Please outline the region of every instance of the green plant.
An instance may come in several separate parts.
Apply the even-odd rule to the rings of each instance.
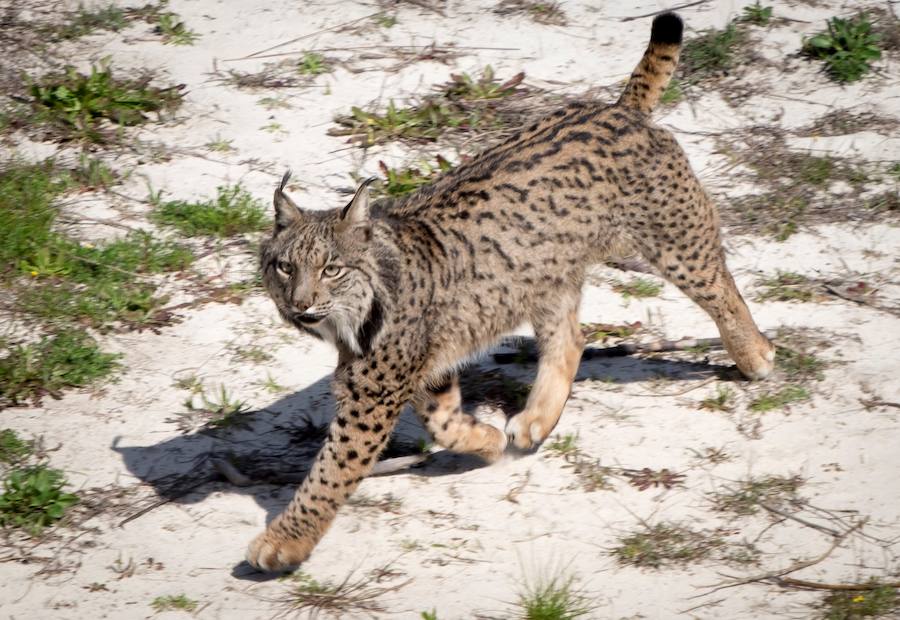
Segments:
[[[41,465],[33,467],[11,471],[3,482],[3,493],[0,497],[0,525],[25,529],[30,534],[37,537],[44,528],[61,519],[67,508],[78,502],[78,496],[62,491],[67,482],[62,472]]]
[[[70,176],[72,180],[83,188],[91,190],[108,188],[115,184],[117,180],[117,175],[102,160],[88,156],[86,153],[81,153],[76,167],[70,171]]]
[[[747,22],[762,26],[766,25],[770,22],[773,12],[772,6],[762,6],[759,0],[757,0],[755,4],[744,7],[741,21]]]
[[[205,145],[208,150],[218,152],[229,152],[234,150],[232,144],[233,140],[229,139],[224,139],[217,135],[215,139],[209,142]]]
[[[329,135],[347,136],[362,145],[367,146],[395,140],[434,141],[449,129],[483,129],[496,128],[521,117],[509,112],[504,112],[498,106],[508,95],[519,90],[515,87],[522,82],[525,76],[521,73],[502,83],[495,78],[491,69],[487,67],[481,76],[477,78],[463,74],[454,76],[450,82],[442,86],[437,94],[426,97],[418,104],[403,108],[397,107],[392,99],[383,113],[365,111],[353,106],[349,115],[341,115],[334,118],[339,127],[328,130]]]
[[[816,287],[806,276],[792,272],[786,272],[778,270],[775,276],[758,280],[757,285],[764,288],[756,297],[756,301],[792,301],[806,302],[814,300]]]
[[[835,17],[827,21],[827,30],[819,33],[804,41],[803,52],[809,56],[823,60],[827,71],[832,78],[841,82],[850,82],[858,80],[871,69],[871,61],[881,58],[881,51],[879,47],[880,35],[872,31],[872,26],[864,12],[850,19]]]
[[[777,476],[773,475],[760,478],[750,478],[737,482],[734,486],[710,494],[714,510],[722,512],[730,512],[740,516],[755,515],[762,503],[775,508],[797,501],[797,492],[804,483],[803,479],[798,476]]]
[[[524,74],[520,73],[503,83],[496,79],[492,67],[487,64],[479,77],[473,77],[467,73],[451,74],[451,80],[443,89],[445,96],[451,100],[459,99],[471,101],[476,100],[504,98],[515,94],[516,88],[524,78]]]
[[[50,31],[50,35],[63,40],[70,40],[89,35],[99,30],[104,30],[116,32],[123,29],[127,24],[125,12],[113,4],[91,9],[86,9],[83,5],[79,5],[78,9],[70,14],[69,20],[63,25]]]
[[[11,347],[0,345],[0,350],[5,349],[5,356],[0,359],[0,403],[19,404],[29,399],[34,399],[46,394],[57,396],[62,389],[72,387],[83,387],[107,376],[119,367],[119,355],[103,353],[91,337],[80,331],[63,331],[51,336],[46,336],[36,343]]]
[[[160,203],[151,215],[151,219],[159,224],[173,227],[185,236],[209,235],[219,237],[228,237],[238,234],[263,230],[270,225],[267,211],[257,199],[239,185],[232,186],[219,186],[216,198],[198,202],[172,201]]]
[[[522,14],[531,17],[534,21],[539,23],[563,26],[567,24],[567,18],[560,2],[550,1],[516,0],[502,0],[493,11],[499,15],[518,14]]]
[[[375,16],[375,23],[380,27],[388,29],[394,27],[398,22],[396,16],[382,13]]]
[[[383,161],[379,161],[379,167],[385,179],[381,184],[380,189],[389,196],[398,196],[406,194],[432,182],[440,174],[450,170],[454,166],[448,161],[438,154],[435,167],[427,163],[423,163],[418,167],[408,167],[403,169],[389,168]]]
[[[699,405],[700,409],[728,412],[732,411],[734,394],[732,390],[726,386],[719,386],[714,396],[708,397],[702,400]]]
[[[624,299],[635,298],[643,298],[659,296],[663,289],[663,285],[655,281],[645,278],[634,278],[627,283],[617,282],[613,284],[612,289],[622,295]]]
[[[327,581],[319,581],[303,571],[297,571],[286,578],[290,581],[290,589],[280,600],[285,609],[294,612],[307,611],[310,617],[317,617],[318,613],[324,611],[337,618],[370,616],[386,611],[378,598],[388,592],[397,590],[407,585],[408,581],[396,586],[370,586],[366,577],[352,581],[352,573],[338,583]]]
[[[79,244],[61,237],[53,238],[20,262],[20,270],[34,278],[37,284],[22,290],[19,306],[33,315],[47,319],[65,319],[86,323],[98,328],[105,328],[115,321],[136,325],[152,320],[154,311],[166,300],[155,295],[157,285],[142,277],[146,275],[184,269],[192,262],[193,256],[189,250],[174,243],[157,241],[149,232],[136,231],[123,238],[97,246],[87,243]]]
[[[824,614],[820,617],[824,620],[860,620],[864,618],[882,618],[895,617],[893,612],[900,611],[900,598],[896,587],[889,585],[879,585],[877,581],[872,580],[871,589],[865,590],[843,591],[832,592],[825,596],[822,605]]]
[[[767,392],[754,399],[749,405],[749,410],[760,413],[782,408],[794,403],[809,400],[811,395],[807,389],[801,386],[793,385],[788,385],[775,392]]]
[[[183,593],[178,595],[168,595],[156,597],[150,604],[153,609],[157,612],[176,610],[191,612],[195,610],[198,606],[198,602],[189,598]]]
[[[660,103],[667,104],[676,103],[682,99],[684,94],[681,85],[681,81],[678,79],[673,77],[670,81],[660,97]]]
[[[246,402],[232,397],[224,384],[220,384],[216,394],[208,396],[205,390],[201,388],[199,392],[194,391],[185,402],[186,407],[190,410],[204,413],[208,415],[207,425],[214,428],[225,428],[237,426],[244,422],[242,416],[250,410]],[[200,396],[201,403],[198,407],[194,401],[196,393]]]
[[[2,429],[0,432],[0,463],[13,464],[20,462],[31,454],[34,448],[34,441],[24,440],[19,437],[16,432],[11,429]]]
[[[517,606],[519,610],[518,617],[524,620],[571,620],[586,616],[592,612],[595,606],[588,597],[578,586],[578,580],[572,575],[565,575],[562,570],[558,570],[555,574],[543,576],[531,583],[526,579],[518,596]]]
[[[544,450],[552,453],[558,456],[564,456],[574,454],[578,451],[577,442],[578,438],[577,434],[570,433],[562,436],[557,435],[549,442],[544,445]]]
[[[176,45],[193,45],[199,37],[197,33],[187,28],[186,24],[175,13],[165,12],[158,15],[155,31],[162,36],[164,43]]]
[[[717,535],[693,530],[688,527],[673,523],[660,523],[653,525],[645,525],[643,529],[623,537],[611,552],[620,564],[639,567],[658,568],[668,565],[683,565],[708,558],[712,553],[725,545],[725,541]]]
[[[779,346],[776,351],[775,366],[792,381],[808,380],[810,379],[819,380],[823,378],[822,371],[827,367],[827,363],[813,354],[804,352],[785,346]]]
[[[63,73],[48,74],[37,81],[29,81],[29,89],[34,109],[34,121],[51,125],[59,129],[63,138],[70,139],[74,138],[94,142],[104,142],[110,137],[97,125],[101,121],[107,121],[120,126],[136,125],[145,121],[149,112],[160,112],[173,109],[181,103],[180,87],[159,88],[150,86],[148,77],[119,79],[113,75],[111,65],[106,61],[92,67],[89,76],[79,72],[73,67],[67,67]]]
[[[314,76],[333,71],[324,56],[315,52],[305,52],[298,64],[298,70],[300,74]]]
[[[732,22],[723,30],[711,29],[703,32],[699,37],[686,41],[683,46],[680,57],[680,63],[682,74],[691,82],[701,80],[730,69],[734,65],[736,48],[745,42],[746,34]]]

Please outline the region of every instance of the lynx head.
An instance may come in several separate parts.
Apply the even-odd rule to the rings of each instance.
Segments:
[[[392,262],[375,238],[373,222],[370,218],[368,185],[374,178],[363,182],[348,205],[342,209],[314,211],[300,209],[283,191],[291,174],[288,170],[274,194],[275,223],[272,235],[261,247],[261,267],[264,284],[283,318],[302,330],[325,339],[358,355],[366,352],[372,347],[383,320],[383,301],[390,285],[383,280],[393,276]]]

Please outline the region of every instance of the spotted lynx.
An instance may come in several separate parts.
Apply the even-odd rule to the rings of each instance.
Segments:
[[[282,316],[302,331],[331,341],[340,352],[333,387],[338,409],[323,447],[291,503],[248,548],[248,562],[267,571],[291,567],[306,559],[342,505],[374,465],[406,403],[412,404],[439,446],[495,461],[510,442],[524,450],[544,441],[557,422],[569,394],[583,348],[577,314],[586,268],[626,248],[640,253],[711,316],[740,371],[751,380],[765,377],[773,367],[774,349],[757,328],[725,264],[716,211],[671,133],[654,125],[649,116],[676,67],[683,27],[680,18],[669,12],[654,19],[649,46],[616,105],[607,106],[585,102],[568,105],[405,198],[370,205],[366,182],[343,210],[303,211],[284,192],[287,174],[274,194],[275,227],[260,253],[264,283]],[[461,409],[456,371],[460,363],[524,322],[533,325],[540,354],[536,379],[523,411],[510,418],[503,429],[479,421]]]

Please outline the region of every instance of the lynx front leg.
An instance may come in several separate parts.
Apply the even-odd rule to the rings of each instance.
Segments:
[[[247,561],[257,568],[273,571],[295,566],[305,560],[329,526],[337,511],[371,469],[386,444],[400,412],[409,397],[413,378],[385,377],[379,372],[378,384],[370,379],[373,361],[363,359],[339,368],[335,378],[334,389],[337,405],[337,414],[330,427],[329,433],[306,478],[285,510],[249,545]]]
[[[473,416],[462,411],[460,390],[458,376],[455,375],[440,388],[423,390],[413,401],[416,411],[437,443],[443,447],[456,452],[474,454],[489,462],[497,461],[503,453],[507,444],[507,436],[502,429],[480,421]]]
[[[505,430],[517,448],[527,449],[544,440],[556,425],[570,392],[582,353],[584,340],[576,316],[581,293],[571,293],[558,301],[558,312],[533,319],[533,324],[539,347],[539,359],[537,376],[524,410],[511,418]]]

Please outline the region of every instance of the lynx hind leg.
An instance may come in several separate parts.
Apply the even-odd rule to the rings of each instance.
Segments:
[[[501,457],[507,446],[507,437],[501,425],[497,426],[480,421],[462,410],[461,395],[458,378],[455,374],[452,378],[439,387],[426,389],[414,399],[413,405],[437,444],[455,452],[475,454],[488,462],[494,462]]]
[[[709,314],[716,323],[726,349],[744,376],[750,379],[762,379],[769,375],[774,366],[775,348],[760,332],[727,267],[719,233],[718,222],[714,207],[708,197],[697,187],[688,204],[674,210],[664,227],[654,228],[641,244],[644,255],[673,283]],[[696,211],[687,210],[691,202]]]
[[[546,439],[557,423],[569,396],[583,350],[584,340],[580,330],[577,315],[580,293],[572,293],[558,300],[557,311],[532,319],[539,351],[538,369],[536,378],[523,411],[512,417],[507,424],[506,430],[514,445],[521,449],[529,449]]]

